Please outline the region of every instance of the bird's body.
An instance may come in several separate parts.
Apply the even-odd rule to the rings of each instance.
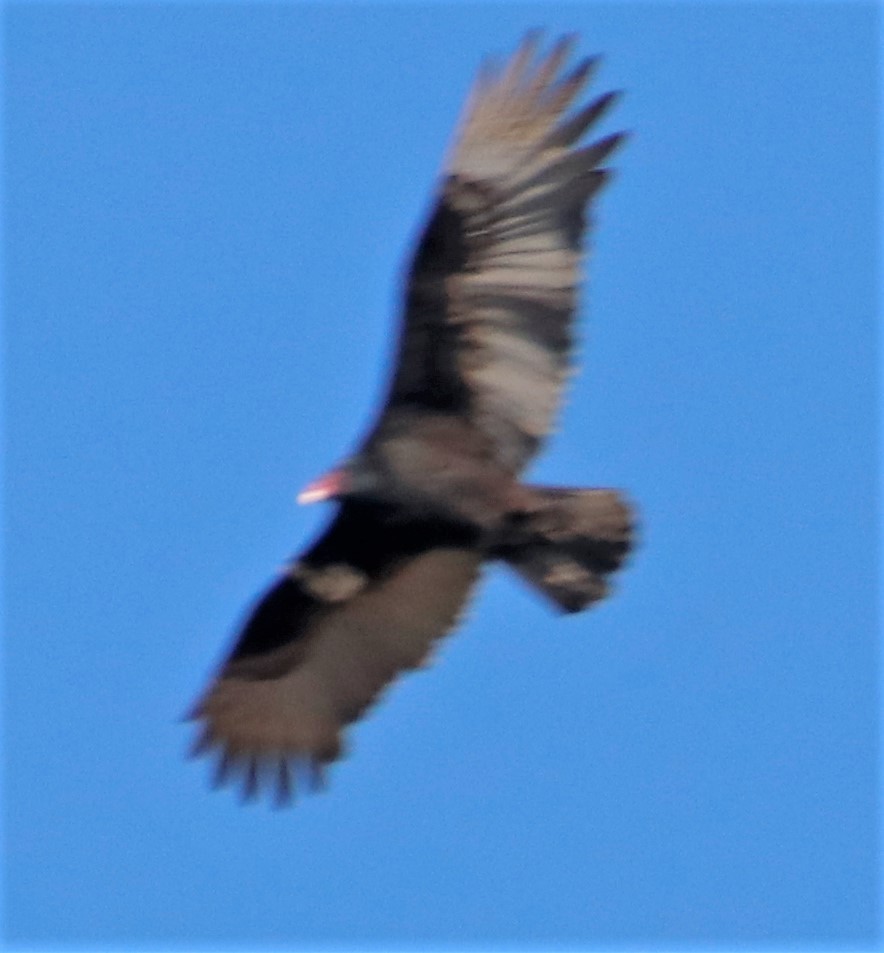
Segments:
[[[489,439],[458,416],[407,408],[384,421],[363,448],[360,463],[376,478],[364,494],[369,501],[380,503],[389,502],[402,517],[411,518],[418,514],[488,530],[497,524],[507,504],[507,498],[518,485],[513,475],[496,460]]]
[[[303,766],[314,779],[342,752],[342,733],[400,672],[423,664],[434,642],[455,624],[485,561],[502,560],[564,611],[578,611],[605,595],[608,575],[622,563],[631,541],[631,512],[616,491],[539,487],[521,483],[521,475],[551,428],[570,363],[586,208],[609,174],[599,166],[623,137],[609,136],[581,149],[574,145],[614,100],[610,93],[565,116],[594,63],[588,60],[560,79],[569,44],[563,40],[534,68],[536,37],[530,36],[501,72],[484,71],[474,89],[441,182],[438,200],[417,248],[405,292],[405,314],[389,394],[376,423],[355,454],[304,492],[302,500],[337,499],[339,514],[316,543],[292,563],[254,608],[228,658],[192,713],[203,724],[197,751],[219,751],[219,781],[239,772],[247,794],[271,784],[283,801],[292,790],[292,767]]]

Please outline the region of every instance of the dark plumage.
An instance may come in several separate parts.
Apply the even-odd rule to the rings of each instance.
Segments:
[[[579,139],[616,99],[609,93],[568,114],[595,62],[588,59],[560,78],[571,40],[563,39],[535,66],[537,37],[531,34],[502,71],[484,69],[473,90],[440,183],[438,198],[414,256],[405,294],[405,314],[389,394],[373,429],[351,459],[303,491],[302,502],[336,498],[339,512],[323,536],[288,568],[254,608],[228,658],[192,712],[202,729],[195,751],[217,751],[219,783],[238,775],[248,796],[270,786],[281,801],[290,797],[297,771],[315,783],[343,749],[342,733],[399,673],[423,664],[434,642],[454,626],[485,561],[503,560],[563,611],[579,611],[607,594],[607,576],[620,566],[631,544],[631,512],[616,490],[547,488],[522,484],[518,478],[550,430],[569,368],[587,206],[609,176],[601,165],[623,138],[619,133],[578,148]]]

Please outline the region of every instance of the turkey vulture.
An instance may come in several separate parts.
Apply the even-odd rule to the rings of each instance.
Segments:
[[[562,76],[573,38],[562,38],[545,57],[537,57],[538,35],[531,33],[503,68],[484,67],[473,89],[441,177],[435,204],[413,257],[404,292],[404,316],[389,393],[373,427],[354,455],[302,491],[299,501],[337,500],[337,514],[320,539],[290,564],[254,607],[227,659],[190,714],[202,728],[193,752],[217,754],[216,783],[237,779],[247,797],[269,788],[280,803],[289,799],[296,775],[315,785],[343,749],[343,733],[400,673],[424,664],[435,642],[456,624],[485,561],[502,560],[564,612],[578,612],[607,594],[607,577],[622,564],[631,542],[631,511],[618,492],[608,489],[570,489],[522,484],[519,477],[550,431],[569,369],[587,207],[610,177],[602,164],[624,138],[618,133],[579,147],[579,140],[617,98],[609,92],[569,112],[597,60],[588,58]]]

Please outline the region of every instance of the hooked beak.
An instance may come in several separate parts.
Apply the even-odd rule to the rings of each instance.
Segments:
[[[343,488],[344,480],[342,470],[332,470],[307,485],[297,496],[297,503],[302,504],[309,504],[331,499],[340,494]]]

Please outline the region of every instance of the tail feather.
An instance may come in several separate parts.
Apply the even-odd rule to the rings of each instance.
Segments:
[[[633,512],[618,491],[603,489],[585,490],[526,486],[532,497],[532,505],[516,517],[512,537],[499,553],[516,572],[565,612],[576,612],[603,598],[609,592],[607,576],[622,565],[633,543]]]

